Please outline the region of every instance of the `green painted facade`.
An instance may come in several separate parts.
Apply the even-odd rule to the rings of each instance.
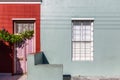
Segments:
[[[41,18],[41,48],[44,52],[50,64],[63,64],[63,73],[66,74],[76,75],[93,76],[113,76],[120,75],[120,35],[119,37],[120,31],[120,0],[43,0],[42,4],[41,5],[41,13],[42,11]],[[71,42],[72,42],[71,38],[72,34],[71,27],[71,18],[94,18],[94,61],[72,61],[72,49]]]
[[[27,56],[27,61],[28,69],[27,67],[28,71],[27,76],[27,80],[63,80],[63,65],[61,64],[44,64],[43,61],[44,61],[43,57],[43,53],[38,53],[36,54],[31,54]]]

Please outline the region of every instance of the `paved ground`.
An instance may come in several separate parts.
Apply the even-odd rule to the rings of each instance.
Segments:
[[[78,77],[77,75],[76,77],[72,77],[72,80],[120,80],[120,77],[119,76],[111,77],[98,76],[92,76],[88,77],[84,76],[80,76]]]
[[[27,76],[25,75],[18,75],[10,76],[0,75],[0,80],[26,80],[27,78]]]
[[[97,77],[93,77],[79,76],[74,76],[74,78],[73,76],[71,80],[120,80],[120,77],[109,77],[97,76],[99,77],[95,76]],[[6,75],[2,76],[4,75],[0,75],[0,80],[27,80],[27,75],[19,75],[9,76],[4,76]]]

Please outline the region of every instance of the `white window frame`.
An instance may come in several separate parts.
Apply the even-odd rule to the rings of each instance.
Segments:
[[[93,26],[94,18],[72,18],[72,57],[72,61],[93,61]],[[90,22],[90,26],[89,25],[88,23],[88,28],[89,27],[91,28],[89,29],[90,31],[89,35],[87,36],[91,38],[89,39],[91,40],[82,39],[83,36],[84,37],[86,38],[87,37],[86,35],[82,35],[82,37],[81,36],[81,35],[84,31],[83,30],[85,30],[85,33],[88,31],[86,31],[87,25],[85,25],[84,26],[84,22]],[[75,28],[74,30],[73,27],[74,29],[76,25],[74,25],[75,23],[73,22],[78,22],[79,23],[80,21],[80,24],[77,24],[80,29],[81,30],[83,31],[77,31],[79,32],[79,35],[74,35],[76,34]],[[76,37],[79,37],[81,39],[77,39]],[[81,46],[85,45],[84,48]],[[85,26],[85,29],[82,28],[84,28],[84,27]],[[75,37],[76,38],[75,40],[74,37]],[[76,30],[78,30],[77,28]],[[75,34],[74,33],[75,31]]]

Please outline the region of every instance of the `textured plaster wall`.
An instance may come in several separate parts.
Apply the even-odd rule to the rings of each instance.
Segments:
[[[63,72],[63,65],[61,64],[43,64],[38,60],[42,60],[42,54],[41,56],[42,53],[38,54],[33,55],[35,54],[28,55],[27,60],[29,61],[27,63],[28,67],[27,80],[63,80],[63,76],[62,78]],[[37,64],[35,66],[35,63],[39,63]],[[40,57],[37,57],[38,56]]]
[[[36,29],[35,31],[36,41],[35,40],[36,44],[36,52],[39,52],[40,50],[40,4],[0,4],[0,31],[3,28],[5,28],[8,32],[13,33],[14,33],[14,21],[11,19],[16,18],[34,18],[36,19],[35,24],[36,22],[35,28],[36,26],[35,30]],[[1,47],[0,54],[0,73],[9,73],[13,72],[13,65],[14,67],[13,61],[14,61],[13,59],[14,55],[13,51],[14,53],[14,50],[8,49],[11,47],[4,45],[4,47],[2,43],[0,43],[0,49]]]
[[[120,2],[119,0],[43,0],[42,7],[41,6],[42,11],[41,20],[41,45],[42,51],[44,51],[46,56],[51,64],[63,64],[64,67],[63,72],[64,74],[79,75],[85,75],[94,76],[98,75],[99,76],[103,75],[104,76],[106,75],[111,76],[120,75],[120,69],[119,71],[120,65],[120,35],[119,37],[120,31],[120,4],[119,6]],[[71,49],[72,51],[71,44],[71,18],[94,18],[94,60],[93,62],[85,61],[78,61],[74,62],[71,60],[72,56],[71,57],[72,54]]]

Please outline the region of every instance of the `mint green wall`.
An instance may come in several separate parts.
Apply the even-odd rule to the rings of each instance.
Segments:
[[[76,75],[101,76],[106,76],[104,75],[111,76],[120,75],[120,35],[119,37],[120,31],[120,0],[43,0],[42,4],[41,13],[42,11],[41,18],[41,47],[45,54],[51,64],[63,64],[64,70],[63,68],[63,73],[66,74]],[[94,60],[93,62],[85,61],[79,61],[73,62],[71,59],[72,52],[71,51],[71,18],[93,18],[95,19],[94,24]]]
[[[28,64],[27,69],[28,69],[27,76],[27,80],[63,80],[63,65],[61,64],[42,64],[41,60],[44,59],[42,57],[42,53],[38,53],[36,54],[31,54],[27,56],[27,66]]]

